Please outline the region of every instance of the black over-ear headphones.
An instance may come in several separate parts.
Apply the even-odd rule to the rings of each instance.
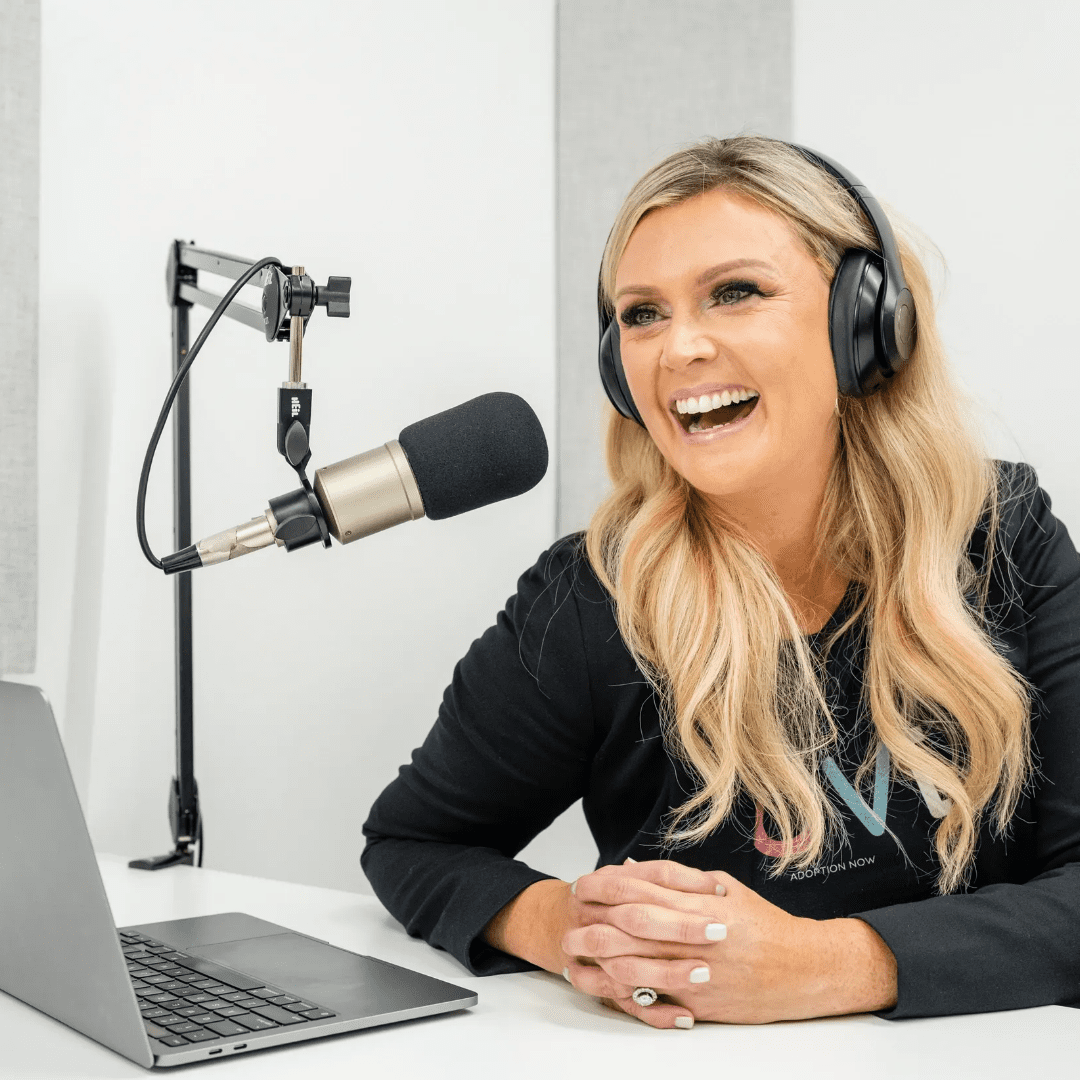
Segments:
[[[846,250],[831,284],[829,310],[829,335],[840,394],[865,397],[879,390],[908,360],[914,348],[917,334],[915,304],[905,282],[892,229],[878,201],[856,177],[830,158],[801,146],[791,145],[809,161],[836,178],[860,205],[877,237],[881,253],[859,248]],[[608,398],[620,414],[645,426],[633,402],[621,360],[619,325],[604,299],[602,284],[598,282],[598,310],[600,325],[599,370]]]

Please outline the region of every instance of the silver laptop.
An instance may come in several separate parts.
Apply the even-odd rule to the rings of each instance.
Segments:
[[[116,929],[51,708],[37,687],[0,682],[0,941],[0,989],[146,1067],[180,1065],[470,1007],[478,1001],[472,992],[240,913],[224,914]]]

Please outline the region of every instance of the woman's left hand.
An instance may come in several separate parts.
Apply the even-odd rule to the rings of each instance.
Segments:
[[[623,996],[639,986],[650,986],[669,1001],[691,1009],[696,1019],[738,1023],[760,1023],[888,1008],[896,1001],[896,964],[891,952],[872,928],[857,918],[820,921],[792,916],[723,872],[711,872],[722,895],[683,892],[663,884],[671,879],[672,861],[661,860],[606,867],[578,879],[573,889],[577,900],[587,905],[595,921],[569,931],[563,938],[563,951],[578,959],[566,972],[574,987],[601,997],[615,996],[617,1004],[631,1013]]]

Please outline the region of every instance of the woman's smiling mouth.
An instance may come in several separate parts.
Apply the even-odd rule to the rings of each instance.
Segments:
[[[759,396],[757,391],[741,387],[732,387],[718,392],[706,393],[696,396],[680,396],[673,401],[671,409],[684,430],[690,434],[694,434],[729,425],[749,415],[756,406]]]

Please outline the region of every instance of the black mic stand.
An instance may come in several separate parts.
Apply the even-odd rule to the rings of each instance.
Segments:
[[[298,266],[287,276],[271,265],[250,283],[263,288],[262,311],[234,300],[223,314],[265,333],[266,341],[290,341],[290,379],[278,389],[277,449],[301,479],[302,488],[271,503],[278,524],[277,539],[288,551],[318,541],[331,546],[326,522],[304,470],[310,459],[311,391],[302,380],[302,345],[306,323],[316,306],[324,306],[329,317],[348,317],[351,278],[333,277],[321,288]],[[131,860],[128,867],[147,870],[194,864],[197,844],[199,866],[203,857],[203,826],[194,771],[192,593],[190,572],[174,564],[175,586],[176,773],[170,787],[168,810],[174,850],[163,855]],[[171,244],[166,269],[167,298],[172,310],[172,369],[174,378],[188,354],[190,310],[195,303],[214,310],[222,298],[199,288],[198,270],[237,280],[256,261],[227,255],[177,240]],[[191,546],[190,459],[190,392],[186,380],[177,393],[173,431],[174,539],[178,554]]]

